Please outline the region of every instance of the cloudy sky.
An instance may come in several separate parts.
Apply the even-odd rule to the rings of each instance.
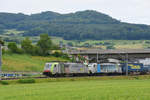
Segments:
[[[124,22],[136,23],[145,24],[149,24],[150,26],[150,12],[149,14],[150,6],[150,0],[0,0],[0,12],[7,12],[16,13],[21,12],[26,14],[37,13],[44,11],[53,11],[61,13],[67,13],[79,11],[88,10],[96,10],[103,13],[107,14],[115,18]]]

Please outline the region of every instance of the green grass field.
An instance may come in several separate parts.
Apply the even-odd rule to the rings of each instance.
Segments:
[[[33,56],[27,55],[10,54],[9,54],[4,54],[2,60],[2,71],[18,71],[33,72],[42,72],[45,64],[46,62],[55,61],[65,61],[65,59],[53,57],[52,56],[48,57]]]
[[[87,80],[85,81],[75,81],[55,82],[42,83],[30,84],[25,84],[7,85],[0,85],[0,100],[150,100],[150,80]]]

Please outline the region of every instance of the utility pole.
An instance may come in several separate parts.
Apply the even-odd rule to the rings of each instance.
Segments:
[[[126,53],[126,58],[125,56],[126,60],[126,76],[128,76],[128,53]]]
[[[97,53],[97,64],[98,62],[98,57],[99,59],[98,54],[98,50]]]
[[[2,73],[2,44],[0,42],[0,81],[1,79],[2,74],[1,76]]]

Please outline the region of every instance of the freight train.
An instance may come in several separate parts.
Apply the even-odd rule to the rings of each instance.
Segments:
[[[131,74],[142,74],[147,73],[149,69],[147,69],[147,68],[142,65],[144,64],[138,63],[129,63],[128,66],[128,68],[126,64],[122,64],[108,63],[101,63],[99,64],[95,63],[91,63],[87,65],[80,63],[67,63],[57,62],[53,62],[51,63],[46,63],[45,65],[43,74],[47,76],[73,76],[90,75],[110,75],[121,74],[125,74],[127,69],[128,71],[128,73]]]

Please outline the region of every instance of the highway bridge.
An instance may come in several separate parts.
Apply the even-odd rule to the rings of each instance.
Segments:
[[[141,59],[150,58],[150,49],[130,49],[114,50],[109,50],[93,49],[90,49],[86,50],[71,50],[69,51],[68,49],[67,53],[73,55],[77,56],[78,55],[85,56],[90,60],[88,61],[99,62],[106,59],[111,58],[113,59],[124,60],[122,61],[126,60],[130,61],[138,59]]]

